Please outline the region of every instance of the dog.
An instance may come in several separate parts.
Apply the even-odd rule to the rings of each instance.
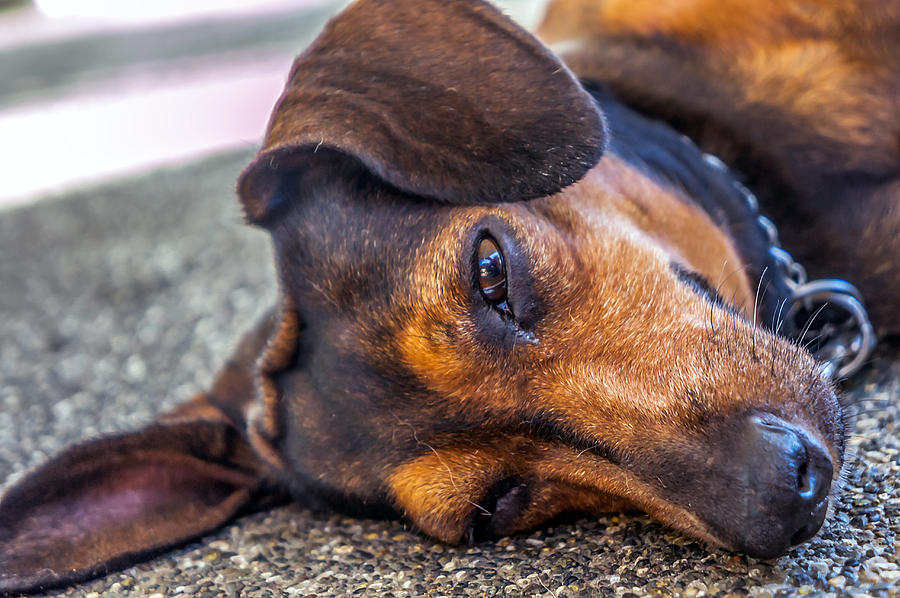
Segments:
[[[359,0],[332,21],[294,64],[259,153],[237,181],[245,219],[271,234],[280,286],[280,303],[245,336],[210,388],[145,428],[72,446],[8,490],[0,504],[0,592],[29,592],[85,580],[197,537],[244,513],[293,498],[317,501],[363,515],[402,516],[426,534],[448,543],[473,542],[532,528],[563,512],[601,513],[635,508],[709,545],[761,557],[776,557],[819,531],[837,487],[852,421],[829,372],[850,373],[864,360],[872,334],[857,291],[844,281],[807,282],[741,180],[779,224],[787,247],[817,275],[839,275],[860,285],[879,335],[897,333],[900,302],[900,152],[897,102],[900,65],[891,44],[900,26],[898,2],[762,2],[680,0],[662,6],[648,0],[556,0],[538,32],[557,54],[482,0]],[[827,320],[836,343],[819,340],[812,355],[804,344],[817,316]],[[804,304],[825,284],[832,306]],[[851,339],[839,325],[848,312],[857,332]]]

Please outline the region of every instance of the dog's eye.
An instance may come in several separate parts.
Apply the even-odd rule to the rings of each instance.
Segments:
[[[480,289],[487,302],[493,304],[499,304],[507,299],[507,279],[504,258],[496,242],[491,237],[486,237],[480,241],[477,252],[478,266],[478,281]]]

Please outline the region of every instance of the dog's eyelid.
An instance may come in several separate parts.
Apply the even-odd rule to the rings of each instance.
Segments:
[[[541,302],[536,292],[531,274],[533,261],[525,249],[528,245],[523,242],[523,231],[515,219],[492,216],[488,216],[468,230],[466,245],[468,250],[470,300],[475,320],[488,342],[511,348],[517,346],[538,344],[535,328],[542,313]],[[502,259],[503,269],[492,272],[498,276],[487,280],[481,278],[481,258],[493,255],[497,260]],[[506,294],[491,299],[490,288],[500,283]]]

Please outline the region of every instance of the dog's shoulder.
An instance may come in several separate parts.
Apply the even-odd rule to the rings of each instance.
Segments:
[[[900,269],[894,256],[900,253],[900,213],[895,209],[900,195],[900,112],[896,93],[900,86],[900,52],[895,51],[900,25],[900,2],[880,2],[875,0],[724,2],[681,0],[662,4],[648,0],[592,2],[581,0],[552,1],[538,33],[562,54],[567,64],[582,78],[603,82],[627,105],[674,127],[742,173],[768,213],[781,228],[784,245],[803,261],[814,276],[847,278],[859,286],[868,299],[878,326],[884,331],[898,331],[891,315],[900,309]]]

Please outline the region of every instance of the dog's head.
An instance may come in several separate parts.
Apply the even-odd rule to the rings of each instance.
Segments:
[[[810,355],[754,323],[756,281],[749,279],[730,235],[680,192],[604,149],[610,137],[598,103],[545,47],[485,3],[453,0],[359,1],[335,20],[296,63],[270,124],[264,148],[239,180],[239,194],[248,219],[272,234],[283,300],[249,387],[241,387],[247,406],[238,413],[206,404],[166,424],[71,451],[11,491],[0,514],[9,527],[0,556],[8,588],[64,579],[34,572],[45,558],[84,577],[108,563],[120,563],[223,522],[258,494],[264,479],[353,504],[386,505],[401,512],[427,533],[449,543],[518,531],[567,510],[597,512],[637,507],[681,531],[720,546],[762,556],[775,556],[816,533],[824,518],[832,479],[842,464],[845,432],[840,404]],[[236,421],[258,457],[231,431]],[[140,545],[128,549],[128,533]]]

